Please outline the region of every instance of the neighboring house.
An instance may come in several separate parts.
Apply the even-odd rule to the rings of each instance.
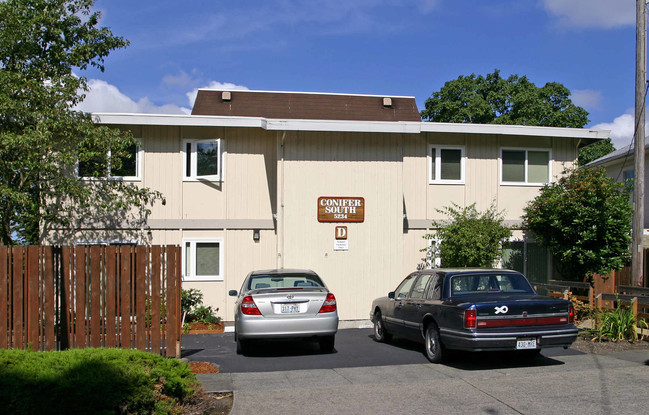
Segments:
[[[632,187],[633,180],[635,176],[635,158],[633,145],[629,145],[608,154],[585,165],[584,168],[596,168],[601,167],[605,168],[606,175],[618,182],[625,183]],[[645,208],[644,217],[644,234],[643,243],[645,247],[649,248],[649,239],[647,235],[649,228],[649,216],[646,214],[649,207],[649,195],[646,190],[646,185],[649,179],[649,170],[645,169],[645,181],[644,204]],[[649,147],[649,143],[645,143],[645,164],[647,167],[647,154]]]
[[[78,232],[76,241],[115,242],[120,239],[158,244],[180,244],[183,248],[183,287],[201,289],[206,304],[221,308],[219,314],[226,320],[233,320],[233,298],[226,295],[229,289],[237,290],[250,270],[272,268],[310,268],[320,274],[337,298],[341,320],[368,319],[371,300],[392,290],[404,276],[421,265],[427,241],[421,237],[431,231],[431,220],[444,218],[437,210],[454,203],[464,207],[474,202],[481,211],[495,203],[498,210],[504,210],[507,225],[519,225],[525,204],[537,195],[539,188],[576,163],[578,147],[608,136],[607,132],[582,129],[421,122],[414,97],[200,90],[192,115],[94,114],[100,124],[131,130],[142,143],[127,179],[164,193],[167,204],[154,206],[145,228],[123,229],[118,227],[90,225]],[[542,280],[552,274],[549,255],[518,229],[504,263]]]

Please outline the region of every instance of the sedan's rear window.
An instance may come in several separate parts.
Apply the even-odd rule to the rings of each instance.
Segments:
[[[533,290],[525,277],[518,274],[488,274],[478,274],[456,275],[451,277],[451,295],[457,295],[483,293],[533,293]]]
[[[289,274],[285,275],[252,275],[248,283],[248,289],[282,288],[305,287],[323,287],[323,283],[317,275],[311,274]]]

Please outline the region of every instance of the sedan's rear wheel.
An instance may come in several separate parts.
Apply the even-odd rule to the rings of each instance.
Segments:
[[[386,331],[382,317],[381,313],[377,311],[374,317],[374,339],[378,342],[389,342],[391,339],[391,335]]]
[[[237,337],[236,342],[236,353],[246,355],[249,351],[249,341],[244,340],[239,337]]]
[[[321,351],[321,352],[325,353],[329,353],[333,352],[335,341],[335,337],[336,336],[332,335],[330,336],[326,336],[318,338]]]
[[[425,336],[425,346],[426,356],[430,362],[434,363],[438,363],[442,361],[443,355],[443,346],[440,341],[439,332],[435,324],[430,324],[426,327]]]

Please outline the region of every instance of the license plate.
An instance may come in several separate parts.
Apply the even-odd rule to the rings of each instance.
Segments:
[[[298,304],[281,304],[281,313],[298,313],[300,312],[300,308]]]
[[[537,348],[536,339],[526,339],[524,340],[517,340],[517,344],[516,348],[519,350],[530,349],[535,349]]]

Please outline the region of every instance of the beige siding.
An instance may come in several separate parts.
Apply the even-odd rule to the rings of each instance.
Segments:
[[[320,274],[338,299],[340,318],[345,319],[368,319],[369,305],[374,298],[391,288],[396,276],[401,274],[402,264],[403,202],[402,197],[401,138],[392,135],[301,133],[287,134],[284,146],[284,196],[277,196],[284,207],[283,217],[287,218],[279,230],[285,233],[284,245],[280,248],[285,268],[311,268]],[[361,223],[319,223],[317,219],[317,199],[322,196],[361,197],[365,198],[365,221]],[[333,251],[335,225],[346,225],[348,229],[349,251]]]
[[[203,292],[206,305],[219,308],[219,315],[229,322],[234,318],[234,299],[226,294],[231,290],[239,290],[243,279],[252,270],[280,267],[312,269],[320,274],[338,299],[340,317],[344,320],[367,319],[372,300],[394,289],[404,276],[422,265],[427,243],[422,236],[429,232],[433,221],[445,217],[437,211],[454,203],[462,207],[475,203],[479,210],[487,209],[495,200],[499,211],[505,210],[505,220],[518,221],[527,202],[538,194],[538,186],[504,186],[500,184],[500,151],[502,147],[552,149],[552,174],[556,177],[573,164],[576,157],[577,140],[498,135],[427,133],[417,134],[269,131],[258,128],[132,126],[133,135],[143,139],[142,185],[163,193],[167,203],[153,206],[150,221],[152,225],[151,242],[155,244],[181,244],[184,238],[223,238],[224,262],[223,281],[183,282],[183,288],[198,288]],[[183,139],[221,138],[223,150],[223,179],[217,182],[183,182]],[[430,144],[465,147],[465,185],[429,184],[429,165],[428,148]],[[365,201],[365,220],[361,223],[319,223],[317,216],[317,201],[320,196],[341,197],[363,197]],[[348,226],[348,251],[334,251],[335,226]],[[260,242],[252,241],[253,229],[260,229]]]

